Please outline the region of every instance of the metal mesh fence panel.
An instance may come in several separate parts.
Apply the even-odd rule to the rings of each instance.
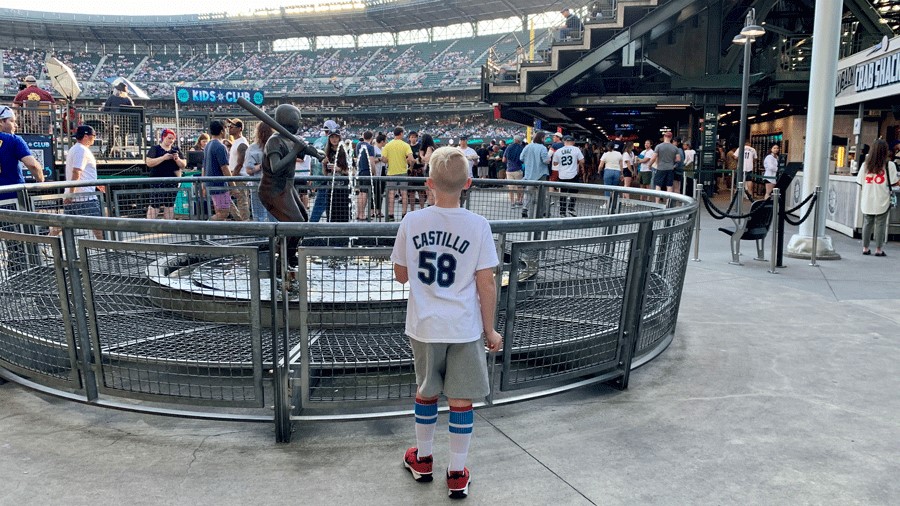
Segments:
[[[53,128],[56,123],[56,111],[49,102],[37,102],[28,100],[21,106],[14,106],[17,117],[18,132],[24,134],[28,134],[53,135]]]
[[[299,350],[300,387],[304,394],[304,401],[355,401],[412,398],[416,390],[411,348],[404,332],[408,288],[394,280],[393,264],[389,260],[390,248],[370,248],[366,250],[355,248],[312,248],[301,250],[298,289],[300,312],[306,324],[308,348]]]
[[[258,407],[262,405],[262,345],[260,337],[260,286],[258,256],[255,248],[230,247],[226,250],[216,247],[175,245],[125,244],[101,241],[81,241],[79,249],[91,335],[99,368],[98,386],[101,393],[196,404]]]
[[[0,235],[3,251],[0,278],[0,289],[4,303],[0,308],[0,364],[30,377],[39,376],[49,383],[79,388],[80,384],[77,370],[74,366],[76,357],[63,268],[61,262],[61,246],[58,238],[48,238],[2,231]],[[13,228],[8,225],[3,228]]]
[[[655,222],[649,270],[647,277],[638,342],[635,349],[635,358],[648,353],[669,336],[674,330],[682,289],[693,228],[693,222],[689,220],[681,224],[657,230]]]
[[[104,112],[80,111],[80,118],[82,123],[93,127],[96,134],[94,145],[99,154],[98,158],[113,159],[138,159],[143,157],[147,150],[147,146],[143,127],[144,119],[142,110],[135,108],[134,112]]]
[[[508,310],[500,318],[505,337],[504,363],[501,384],[503,390],[522,388],[543,382],[590,374],[615,367],[618,361],[626,278],[635,236],[628,234],[614,237],[533,242],[513,245],[510,273],[499,298]]]

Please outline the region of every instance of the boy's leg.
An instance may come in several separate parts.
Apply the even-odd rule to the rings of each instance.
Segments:
[[[432,455],[433,447],[433,442],[438,413],[438,397],[421,397],[417,395],[415,402],[415,426],[416,440],[419,458],[427,457]]]
[[[465,464],[473,431],[474,417],[474,413],[471,399],[449,399],[450,411],[449,427],[450,439],[450,460],[448,468],[449,471],[461,471],[465,468]]]
[[[470,476],[469,472],[465,465],[473,430],[474,414],[471,399],[460,399],[450,398],[449,402],[450,408],[449,427],[450,443],[449,441],[450,459],[446,476],[449,496],[453,498],[466,498],[469,492]]]

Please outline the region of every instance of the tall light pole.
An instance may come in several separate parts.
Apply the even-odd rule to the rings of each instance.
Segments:
[[[744,175],[743,164],[746,157],[746,141],[748,137],[748,127],[747,123],[750,79],[750,65],[752,50],[752,43],[759,37],[766,33],[763,27],[756,24],[755,15],[755,9],[751,8],[746,15],[744,28],[734,38],[732,43],[744,46],[744,52],[741,107],[740,115],[739,144],[741,156],[738,157],[737,178],[739,191],[743,192]],[[741,195],[737,204],[738,215],[742,213],[742,205],[743,195]]]

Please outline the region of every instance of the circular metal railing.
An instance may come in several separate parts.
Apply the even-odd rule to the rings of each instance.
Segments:
[[[397,222],[313,223],[205,222],[212,205],[203,191],[204,178],[102,180],[106,193],[82,193],[99,199],[106,217],[63,215],[66,182],[1,188],[18,193],[16,199],[0,203],[0,291],[0,376],[60,396],[111,407],[175,415],[274,422],[279,440],[288,439],[292,421],[391,416],[404,413],[415,393],[412,355],[404,329],[407,288],[395,282],[389,257]],[[461,204],[489,219],[502,262],[495,272],[498,287],[497,326],[504,336],[505,350],[487,356],[493,391],[482,405],[512,402],[605,380],[626,387],[630,370],[663,352],[673,336],[697,205],[696,201],[676,194],[590,185],[480,180],[466,192]],[[170,196],[183,204],[178,220],[144,220],[146,206],[159,200],[159,183],[179,183]],[[286,268],[283,237],[301,237],[297,272]],[[327,177],[300,182],[333,192],[357,191]],[[233,178],[236,192],[253,193],[249,178]],[[421,190],[422,179],[396,178],[409,190]],[[389,203],[370,194],[367,200],[383,211]],[[526,205],[516,206],[520,188]]]

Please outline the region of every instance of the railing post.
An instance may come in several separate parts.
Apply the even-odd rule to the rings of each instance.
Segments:
[[[781,193],[779,188],[774,188],[771,197],[773,201],[773,220],[775,220],[770,228],[772,231],[771,245],[770,262],[770,268],[768,272],[772,274],[777,274],[779,234],[778,218],[781,210],[780,207]]]
[[[699,205],[700,200],[703,198],[703,184],[695,182],[694,195],[694,199],[698,202],[698,207],[695,219],[693,247],[693,256],[692,260],[696,262],[700,262],[699,253],[699,246],[701,226],[701,208]]]
[[[286,240],[281,241],[281,257],[275,255],[278,245],[277,237],[270,240],[270,278],[272,282],[272,339],[274,402],[274,417],[276,442],[283,443],[290,442],[291,436],[290,411],[290,397],[288,393],[288,379],[285,371],[289,368],[289,350],[282,346],[283,340],[280,335],[288,333],[287,322],[287,308],[288,302],[286,285],[283,280],[280,292],[281,308],[280,315],[277,307],[278,295],[277,283],[279,266],[283,277],[287,270],[286,247]],[[279,315],[283,319],[279,330]]]
[[[815,195],[812,204],[814,206],[813,215],[814,220],[813,225],[812,244],[811,251],[810,266],[817,266],[818,229],[819,230],[821,202],[820,201],[821,187],[816,185],[814,193]]]
[[[93,358],[90,335],[88,329],[87,316],[81,276],[80,262],[86,263],[86,259],[77,259],[77,250],[74,234],[75,230],[71,228],[62,228],[62,242],[68,274],[68,284],[72,295],[71,299],[72,307],[61,308],[62,311],[73,311],[77,331],[78,355],[85,394],[88,401],[96,401],[99,396],[97,383],[93,365]]]
[[[636,352],[639,339],[644,297],[653,245],[653,221],[648,221],[640,224],[631,252],[626,277],[626,286],[624,296],[624,309],[620,323],[620,337],[619,342],[620,360],[618,365],[622,368],[622,375],[613,381],[616,387],[623,390],[628,387],[632,362],[634,356]]]

